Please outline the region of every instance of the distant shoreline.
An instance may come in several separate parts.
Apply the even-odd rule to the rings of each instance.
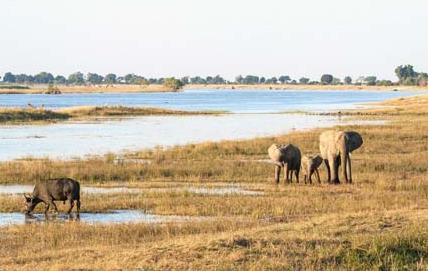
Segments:
[[[305,90],[309,91],[326,90],[348,90],[379,91],[428,91],[428,86],[378,86],[356,85],[304,85],[282,84],[197,84],[186,84],[182,90],[176,90],[170,89],[162,85],[126,85],[116,84],[114,85],[103,85],[81,86],[76,86],[58,85],[54,87],[62,94],[81,93],[140,93],[163,92],[178,92],[184,90],[261,90]],[[28,89],[14,88],[0,89],[0,94],[43,94],[48,92],[48,85],[30,85]]]
[[[168,109],[149,107],[143,107],[139,108],[122,106],[76,106],[74,107],[67,107],[56,110],[52,110],[41,108],[0,108],[0,125],[21,124],[37,124],[62,121],[74,119],[84,120],[97,117],[110,117],[114,118],[123,117],[150,116],[173,116],[215,115],[227,114],[227,111],[189,111]]]

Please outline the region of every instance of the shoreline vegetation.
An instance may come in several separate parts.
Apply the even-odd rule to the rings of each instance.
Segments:
[[[217,115],[226,114],[226,111],[188,111],[168,109],[161,108],[141,107],[107,106],[75,106],[77,107],[60,108],[62,109],[53,110],[41,108],[0,108],[0,124],[25,124],[49,122],[62,121],[73,119],[81,119],[97,117],[123,117],[127,116],[131,117],[136,116],[155,116],[178,115],[184,116],[197,115]]]
[[[319,80],[312,80],[306,77],[292,79],[289,75],[283,75],[268,77],[254,75],[236,76],[234,80],[226,80],[221,75],[203,77],[199,76],[192,77],[186,76],[179,78],[172,77],[150,78],[135,74],[127,74],[122,77],[110,72],[104,76],[96,73],[89,73],[85,75],[81,72],[72,73],[67,78],[62,75],[54,75],[48,72],[41,72],[35,75],[23,74],[15,74],[8,72],[4,73],[0,87],[0,94],[13,94],[42,93],[46,94],[108,92],[155,92],[178,91],[182,89],[265,89],[324,90],[333,90],[337,89],[344,90],[398,90],[417,89],[428,90],[428,73],[415,71],[412,65],[400,65],[393,70],[399,80],[395,82],[389,80],[379,79],[373,75],[359,77],[354,80],[349,76],[345,76],[343,80],[331,74],[323,74]]]
[[[258,196],[238,195],[201,195],[184,192],[162,192],[151,191],[131,196],[121,193],[102,197],[83,194],[82,211],[100,212],[113,209],[140,209],[156,214],[208,217],[210,221],[196,221],[188,223],[168,223],[159,225],[133,224],[99,226],[73,222],[36,224],[0,228],[1,237],[0,266],[6,270],[33,270],[35,261],[53,269],[64,268],[64,262],[76,269],[224,270],[426,270],[428,266],[428,131],[428,96],[395,99],[377,104],[376,108],[360,109],[361,114],[372,112],[367,117],[374,120],[383,120],[389,115],[387,124],[338,126],[334,129],[359,131],[365,140],[363,146],[352,154],[354,183],[350,185],[305,184],[273,184],[274,169],[271,164],[259,161],[267,158],[267,148],[273,143],[292,142],[300,147],[303,154],[318,153],[318,136],[325,128],[294,132],[284,135],[251,139],[193,144],[165,149],[130,152],[123,163],[116,163],[114,153],[102,157],[67,161],[40,159],[0,162],[0,182],[4,184],[25,184],[60,176],[77,178],[83,185],[146,187],[172,187],[195,184],[202,185],[239,184],[264,193]],[[0,196],[0,212],[22,211],[22,196]],[[323,166],[320,171],[322,182],[326,178]],[[68,205],[57,204],[62,212]]]
[[[183,90],[221,90],[225,89],[230,90],[305,90],[311,91],[322,90],[343,90],[386,91],[428,91],[428,86],[405,86],[401,85],[385,86],[353,85],[330,85],[288,84],[188,84],[179,89],[170,88],[163,85],[153,84],[147,85],[113,84],[111,85],[98,85],[78,86],[56,85],[52,89],[47,85],[9,85],[0,87],[0,94],[63,94],[96,93],[139,93],[162,92],[179,92]]]

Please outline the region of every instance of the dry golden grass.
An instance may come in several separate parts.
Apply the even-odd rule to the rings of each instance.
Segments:
[[[117,194],[99,196],[83,194],[82,205],[83,211],[102,211],[110,209],[142,209],[159,214],[206,216],[211,220],[183,224],[94,226],[76,223],[15,226],[0,229],[0,266],[6,270],[27,270],[42,266],[57,270],[77,269],[120,270],[140,269],[145,270],[266,270],[428,270],[428,114],[424,111],[428,103],[428,98],[411,98],[387,103],[393,106],[370,116],[383,119],[389,113],[389,121],[386,125],[356,126],[344,126],[339,129],[351,129],[361,132],[365,144],[352,155],[353,162],[354,184],[350,185],[274,185],[273,180],[273,166],[260,160],[266,159],[266,150],[272,142],[291,142],[299,146],[304,154],[318,152],[318,136],[322,129],[292,133],[288,135],[239,141],[197,144],[163,150],[159,149],[128,154],[119,164],[113,154],[104,157],[72,161],[28,160],[0,163],[0,180],[4,183],[30,183],[52,177],[67,176],[79,179],[83,185],[97,185],[108,186],[125,185],[144,188],[144,192],[132,196]],[[201,195],[180,191],[159,191],[147,188],[179,187],[189,185],[202,185],[217,186],[238,183],[249,189],[265,192],[260,196],[237,195]],[[18,211],[22,209],[22,199],[16,196],[2,196],[0,200],[0,211]],[[321,169],[323,180],[325,172]]]

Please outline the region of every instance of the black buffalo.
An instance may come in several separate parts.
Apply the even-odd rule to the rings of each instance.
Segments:
[[[70,214],[74,206],[74,201],[76,201],[77,209],[77,213],[80,214],[80,186],[79,182],[70,178],[60,178],[56,179],[52,179],[42,182],[36,184],[34,188],[33,192],[31,196],[24,195],[26,200],[27,214],[30,214],[38,204],[42,202],[46,204],[45,215],[52,205],[57,213],[58,211],[57,207],[54,201],[69,201],[70,205],[68,212]]]

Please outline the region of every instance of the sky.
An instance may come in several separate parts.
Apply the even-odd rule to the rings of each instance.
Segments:
[[[148,77],[211,75],[219,74],[231,80],[238,74],[268,76],[288,75],[297,79],[303,76],[318,80],[323,73],[330,73],[339,78],[349,75],[355,78],[362,75],[375,75],[382,78],[395,80],[394,68],[401,64],[413,64],[416,70],[428,72],[428,0],[292,0],[265,0],[261,1],[245,0],[73,0],[2,0],[0,8],[0,75],[7,71],[32,74],[42,71],[66,75],[78,71],[105,74],[111,72],[119,74],[135,73]]]

